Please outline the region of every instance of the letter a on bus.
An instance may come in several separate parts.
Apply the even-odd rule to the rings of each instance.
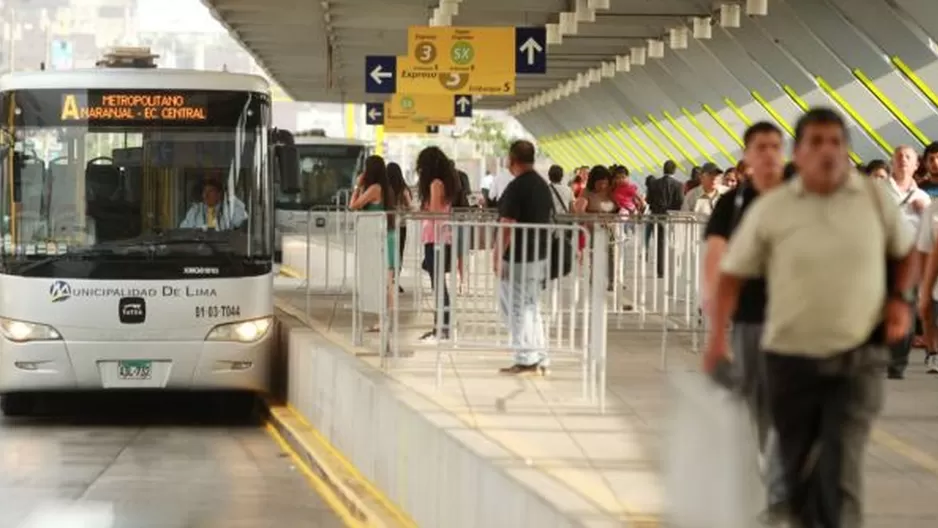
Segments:
[[[75,95],[66,95],[64,98],[61,115],[61,120],[76,120],[80,119],[79,111],[77,101]]]

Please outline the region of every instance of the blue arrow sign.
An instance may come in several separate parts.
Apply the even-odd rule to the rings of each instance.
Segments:
[[[546,27],[515,27],[515,34],[516,74],[545,74],[547,65],[546,57],[547,53],[546,32]]]
[[[365,61],[365,77],[366,93],[392,94],[396,92],[396,56],[366,56]]]
[[[384,124],[384,103],[366,103],[366,107],[365,111],[366,115],[366,124],[375,126]]]
[[[456,95],[454,98],[454,117],[472,117],[472,111],[473,107],[471,95]]]

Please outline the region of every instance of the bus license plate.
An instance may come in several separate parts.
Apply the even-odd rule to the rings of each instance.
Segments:
[[[149,380],[152,376],[152,361],[136,360],[131,360],[127,361],[118,361],[118,379],[123,380]]]

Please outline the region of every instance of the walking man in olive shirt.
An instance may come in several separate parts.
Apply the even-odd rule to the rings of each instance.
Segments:
[[[849,164],[847,131],[841,116],[828,109],[815,109],[805,113],[795,128],[794,160],[800,176],[761,198],[748,210],[730,243],[722,263],[713,309],[714,323],[708,342],[704,368],[711,371],[726,354],[726,328],[745,280],[764,277],[767,285],[767,309],[762,341],[766,362],[770,410],[779,441],[785,472],[789,514],[797,528],[849,528],[862,526],[862,467],[873,419],[882,410],[885,367],[889,359],[885,343],[901,340],[911,325],[913,234],[884,188],[859,175]],[[887,258],[895,263],[887,285]]]

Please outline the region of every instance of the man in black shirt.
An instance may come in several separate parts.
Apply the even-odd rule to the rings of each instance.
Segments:
[[[706,227],[706,248],[704,270],[704,298],[706,307],[716,291],[720,263],[729,240],[744,213],[757,197],[782,184],[784,168],[782,132],[774,125],[766,121],[749,126],[744,136],[744,158],[751,171],[751,177],[721,197],[716,204]],[[740,367],[745,391],[759,432],[760,445],[764,447],[771,427],[765,383],[765,359],[760,344],[765,316],[766,284],[764,279],[748,280],[743,284],[733,318],[732,349],[736,363]],[[776,447],[769,452],[769,507],[785,504],[784,475]]]
[[[493,253],[493,270],[500,281],[499,300],[511,337],[511,346],[514,352],[514,364],[499,373],[510,375],[533,373],[545,373],[549,363],[545,335],[540,313],[539,300],[548,272],[548,229],[521,226],[517,224],[548,224],[552,222],[553,206],[553,195],[545,179],[534,170],[535,150],[531,142],[520,140],[513,143],[509,150],[508,169],[514,178],[505,188],[498,200],[499,221],[503,226],[496,240],[499,245]]]
[[[683,184],[674,177],[676,170],[676,163],[672,160],[667,160],[663,166],[663,176],[659,178],[649,178],[646,184],[646,201],[652,215],[662,217],[670,211],[680,211],[683,205],[684,197]],[[657,273],[658,278],[664,278],[664,266],[666,241],[665,218],[652,219],[646,230],[646,244],[652,240],[652,234],[655,233],[656,247]]]
[[[922,165],[925,170],[925,178],[918,183],[919,188],[926,192],[933,200],[938,199],[938,141],[930,143],[925,149],[922,159]]]

